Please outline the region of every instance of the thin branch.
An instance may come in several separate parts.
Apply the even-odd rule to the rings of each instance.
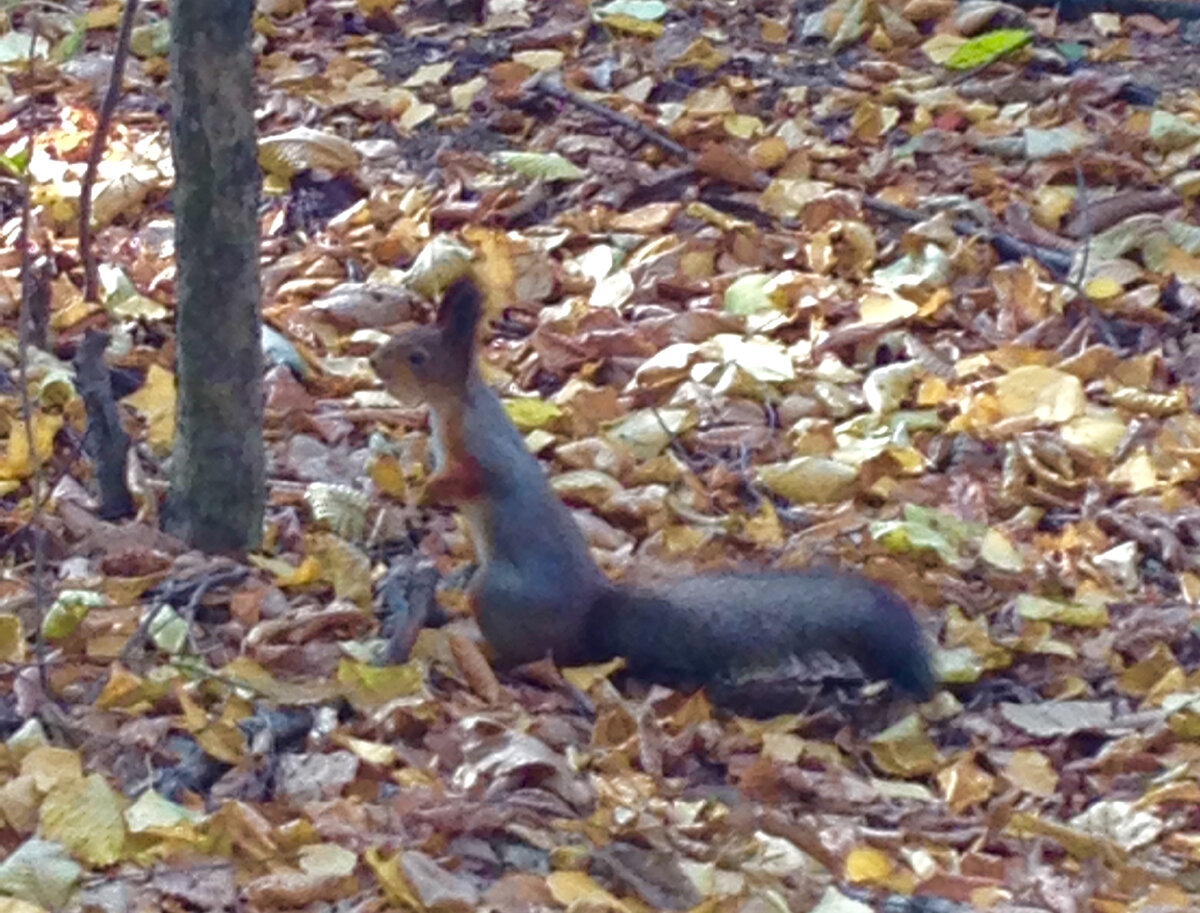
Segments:
[[[566,88],[556,79],[544,76],[531,81],[529,87],[532,91],[561,100],[588,111],[625,128],[676,156],[689,162],[693,161],[693,154],[688,149],[659,131],[629,116],[586,98]]]
[[[532,79],[525,86],[529,92],[554,98],[578,107],[632,132],[692,165],[696,163],[698,157],[685,147],[661,132],[628,115],[586,98],[567,88],[557,78],[543,75]],[[1066,254],[1024,241],[1006,233],[996,232],[963,218],[953,222],[954,231],[963,237],[979,236],[992,245],[1002,257],[1030,256],[1057,276],[1064,276],[1070,270],[1070,258]],[[864,208],[901,221],[917,223],[927,218],[926,214],[905,208],[865,193],[862,199]],[[790,229],[795,227],[793,220],[776,218],[757,206],[752,207],[769,221]],[[763,188],[770,183],[769,177],[759,173],[758,178]],[[710,205],[721,207],[710,200]]]
[[[84,299],[89,302],[95,302],[98,297],[97,271],[92,248],[91,220],[93,207],[92,194],[100,161],[102,157],[111,121],[121,92],[125,65],[128,55],[133,24],[138,6],[138,0],[126,0],[123,12],[106,95],[102,103],[96,129],[92,139],[85,173],[81,185],[78,230],[80,255],[84,272]]]
[[[35,647],[40,683],[44,696],[53,701],[46,661],[46,644],[43,631],[46,609],[44,535],[41,524],[44,481],[34,428],[33,405],[29,390],[29,337],[35,325],[32,298],[36,283],[32,281],[33,262],[31,232],[31,203],[32,191],[30,169],[35,148],[35,133],[32,126],[27,141],[26,165],[23,174],[23,187],[19,243],[21,254],[22,303],[18,334],[18,377],[22,423],[31,467],[31,497],[32,509],[28,525],[32,535],[34,568],[32,581],[36,611],[37,629]],[[35,48],[39,34],[37,18],[30,15],[29,79],[32,85],[36,78]]]
[[[1081,167],[1076,163],[1075,167],[1077,188],[1076,201],[1080,213],[1083,238],[1078,274],[1074,279],[1074,285],[1077,291],[1086,297],[1086,293],[1083,288],[1087,280],[1087,273],[1093,233],[1092,215],[1088,197],[1086,181]]]

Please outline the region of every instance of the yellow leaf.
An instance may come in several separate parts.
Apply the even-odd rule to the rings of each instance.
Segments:
[[[1006,777],[1019,788],[1035,796],[1049,797],[1054,795],[1058,784],[1058,776],[1049,759],[1034,748],[1018,748],[1012,754],[1004,772]]]
[[[0,662],[13,663],[24,663],[26,647],[22,624],[18,615],[7,614],[0,614]]]
[[[40,809],[40,835],[59,842],[75,855],[89,864],[102,867],[115,864],[122,858],[126,837],[124,814],[126,802],[98,773],[61,785],[47,795]]]
[[[1024,560],[1009,538],[1000,530],[989,528],[983,537],[980,549],[980,557],[995,567],[1010,571],[1021,571],[1024,567]]]
[[[603,17],[600,21],[609,28],[615,31],[639,37],[658,39],[663,33],[663,26],[660,22],[643,20],[627,14],[616,14]]]
[[[407,479],[398,459],[394,455],[388,454],[374,454],[368,464],[367,473],[378,490],[384,494],[397,500],[403,501],[407,496]]]
[[[302,846],[299,850],[297,861],[302,870],[311,875],[327,875],[340,878],[350,877],[357,865],[358,858],[356,854],[334,843],[317,843]]]
[[[1020,617],[1030,621],[1047,621],[1079,627],[1101,628],[1108,625],[1108,614],[1106,606],[1098,602],[1064,602],[1021,593],[1018,597],[1016,608]]]
[[[0,480],[22,480],[30,477],[34,471],[34,462],[30,457],[29,442],[23,421],[13,420],[9,427],[9,434],[5,456],[0,461]],[[38,464],[45,461],[53,454],[53,441],[63,423],[63,415],[34,412],[31,423],[34,448]]]
[[[275,576],[277,584],[282,587],[297,587],[308,586],[322,578],[322,567],[317,558],[311,555],[305,557],[299,566],[293,566],[284,560],[260,555],[249,555],[248,561],[261,569],[267,570]]]
[[[1160,642],[1153,649],[1150,654],[1125,670],[1118,679],[1117,685],[1120,690],[1135,697],[1146,697],[1163,678],[1181,669],[1169,646]]]
[[[1094,301],[1105,301],[1118,297],[1123,291],[1123,285],[1113,277],[1105,276],[1099,276],[1088,281],[1084,287],[1085,294]]]
[[[126,824],[131,833],[139,833],[159,831],[175,827],[180,824],[198,821],[203,816],[198,812],[192,811],[167,799],[155,790],[146,790],[125,811]]]
[[[1057,369],[1036,365],[1017,367],[996,381],[996,397],[1002,412],[1009,417],[1030,417],[1040,422],[1059,424],[1083,414],[1086,400],[1082,384],[1077,377]]]
[[[1080,447],[1099,457],[1112,457],[1116,452],[1118,447],[1128,432],[1128,424],[1116,410],[1093,411],[1089,409],[1089,414],[1083,415],[1071,420],[1062,426],[1061,430],[1064,441],[1074,446]]]
[[[551,873],[547,878],[546,882],[552,896],[563,907],[571,908],[577,904],[582,908],[609,910],[629,911],[629,907],[602,887],[587,872],[575,871],[560,871]]]
[[[1136,494],[1148,491],[1157,487],[1159,481],[1153,461],[1144,447],[1139,447],[1132,456],[1116,467],[1108,474],[1108,481],[1115,486],[1118,486]]]
[[[0,787],[0,811],[7,825],[19,833],[32,833],[36,829],[38,809],[42,798],[35,786],[33,778],[25,774],[10,779]]]
[[[238,682],[244,682],[248,688],[278,703],[304,705],[316,703],[327,703],[339,697],[342,689],[337,683],[326,680],[314,679],[291,681],[280,681],[271,676],[262,666],[245,656],[235,658],[220,669],[221,675]]]
[[[1035,190],[1033,212],[1037,222],[1050,230],[1057,230],[1063,218],[1070,210],[1074,203],[1076,190],[1073,186],[1057,185],[1047,185]]]
[[[44,793],[52,792],[82,778],[82,762],[77,752],[67,749],[44,745],[32,749],[22,760],[20,771],[22,775],[31,776],[38,790]]]
[[[911,714],[878,735],[871,743],[872,754],[880,768],[890,774],[901,776],[918,776],[932,772],[940,766],[941,759],[936,746],[926,733],[921,718],[915,714]]]
[[[235,766],[244,759],[248,749],[244,733],[238,726],[218,722],[195,734],[196,741],[208,756]]]
[[[258,143],[258,158],[264,172],[290,180],[298,172],[309,169],[319,169],[336,174],[346,174],[356,170],[360,161],[360,155],[350,142],[337,135],[306,127],[298,127],[283,133],[263,138]]]
[[[944,64],[952,57],[967,40],[960,36],[947,33],[943,33],[933,36],[920,47],[930,61],[936,64]]]
[[[440,84],[443,78],[450,73],[454,66],[453,61],[443,61],[443,62],[421,65],[404,81],[403,86],[407,88],[416,88]]]
[[[408,697],[421,693],[425,685],[424,671],[420,664],[414,663],[381,667],[371,666],[344,658],[339,664],[336,676],[338,683],[344,687],[347,700],[358,710],[365,710],[401,697]]]
[[[1017,812],[1012,816],[1004,832],[1018,837],[1043,836],[1055,841],[1076,859],[1098,859],[1113,867],[1120,867],[1129,855],[1117,844],[1110,840],[1092,835],[1071,827],[1042,819],[1030,812]]]
[[[729,52],[716,48],[706,37],[699,37],[693,41],[683,53],[671,61],[672,68],[693,68],[711,72],[723,65],[729,58]]]
[[[589,691],[596,683],[605,680],[625,666],[625,661],[621,658],[616,658],[605,663],[563,668],[561,672],[564,678],[576,688],[585,693]]]
[[[789,462],[764,465],[758,471],[758,480],[772,492],[788,500],[798,503],[832,503],[843,499],[851,493],[860,473],[856,468],[832,459],[803,456]]]
[[[437,111],[436,106],[430,103],[416,103],[407,108],[400,117],[398,123],[403,130],[410,131],[436,115]]]
[[[456,85],[450,88],[451,101],[456,111],[465,111],[470,108],[475,98],[487,85],[486,78],[479,76],[461,84]]]
[[[400,868],[398,863],[399,853],[387,859],[378,848],[369,848],[363,858],[374,874],[388,900],[402,910],[423,910],[424,906],[417,898]]]
[[[94,703],[98,709],[110,709],[127,706],[141,699],[143,681],[119,663],[114,663],[110,670],[109,676],[100,694]]]
[[[976,806],[982,805],[994,792],[995,778],[980,768],[971,754],[961,756],[951,764],[938,772],[937,780],[942,789],[947,805],[957,814]]]
[[[345,748],[367,763],[382,767],[389,767],[396,763],[397,753],[394,746],[356,738],[340,733],[334,733],[333,741]]]
[[[503,400],[504,409],[509,418],[520,431],[526,432],[549,425],[563,414],[561,408],[554,403],[535,397],[516,397]]]
[[[774,548],[783,546],[784,537],[783,528],[773,505],[768,499],[762,499],[757,515],[747,520],[743,528],[742,533],[745,538],[756,545]]]
[[[902,320],[916,315],[919,309],[918,305],[903,296],[893,292],[876,290],[863,293],[859,301],[860,318],[864,323],[879,324]]]
[[[850,851],[846,858],[845,874],[848,881],[855,884],[877,884],[885,881],[891,874],[894,868],[893,860],[880,850],[870,847],[859,847]]]
[[[332,584],[336,597],[353,602],[364,608],[370,605],[372,594],[371,565],[368,556],[357,547],[335,535],[322,533],[310,537],[310,549],[320,565],[322,578]]]
[[[84,14],[83,25],[87,30],[113,28],[120,20],[123,8],[123,3],[113,3],[102,6],[98,9],[91,10]]]
[[[172,450],[175,437],[176,419],[176,391],[174,374],[157,365],[150,365],[145,382],[139,390],[124,398],[122,402],[134,409],[148,423],[147,442],[153,452],[159,456],[168,455]]]

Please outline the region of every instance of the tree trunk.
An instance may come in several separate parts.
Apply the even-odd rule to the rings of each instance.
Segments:
[[[174,194],[176,252],[178,269],[177,326],[178,421],[170,492],[163,520],[167,530],[206,551],[242,551],[260,542],[265,495],[262,425],[262,356],[257,214],[261,180],[256,154],[251,27],[253,0],[173,0],[171,7],[171,129],[176,178]]]

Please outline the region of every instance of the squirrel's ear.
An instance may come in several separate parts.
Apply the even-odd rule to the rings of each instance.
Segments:
[[[473,278],[465,275],[451,284],[444,293],[436,314],[436,323],[445,338],[470,346],[473,342],[475,331],[482,312],[482,295]]]

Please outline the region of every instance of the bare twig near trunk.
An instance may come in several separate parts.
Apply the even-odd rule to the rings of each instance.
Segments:
[[[107,91],[100,110],[96,129],[92,139],[86,170],[81,183],[79,220],[78,227],[80,256],[84,272],[84,296],[86,301],[96,301],[98,296],[97,281],[97,270],[92,245],[91,221],[92,211],[92,193],[114,111],[120,96],[125,65],[128,55],[133,23],[140,0],[126,0],[123,13]]]

